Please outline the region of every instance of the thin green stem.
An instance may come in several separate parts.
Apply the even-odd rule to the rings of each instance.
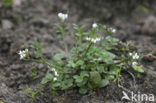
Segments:
[[[85,52],[84,56],[82,57],[86,57],[87,54],[93,43],[90,41],[90,43],[88,47]]]
[[[65,28],[65,24],[66,23],[62,22],[63,27],[62,36],[64,46],[65,52],[67,55],[68,56],[69,56],[68,47],[66,42],[65,41],[65,35],[66,37]]]
[[[66,42],[64,41],[66,40],[63,40],[63,44],[64,44],[65,51],[68,57],[69,52],[68,51],[68,47]]]

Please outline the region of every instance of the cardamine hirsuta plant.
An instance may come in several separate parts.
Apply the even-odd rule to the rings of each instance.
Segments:
[[[108,28],[104,25],[95,23],[94,22],[91,29],[87,31],[85,30],[85,26],[79,26],[73,23],[73,27],[75,31],[74,35],[75,39],[75,43],[72,49],[70,51],[64,39],[67,35],[71,35],[68,31],[68,27],[66,25],[66,21],[68,18],[68,14],[59,13],[58,16],[60,20],[60,24],[55,25],[56,31],[58,33],[62,35],[61,37],[63,41],[64,46],[65,54],[59,54],[61,53],[55,54],[52,58],[52,60],[47,60],[42,53],[42,49],[40,44],[36,39],[32,46],[21,51],[19,51],[20,59],[28,60],[32,62],[35,62],[45,64],[49,69],[44,77],[41,82],[43,84],[49,84],[49,85],[53,91],[61,90],[65,90],[73,88],[78,89],[79,93],[84,94],[91,90],[97,89],[98,88],[102,88],[106,86],[112,81],[116,80],[116,79],[121,77],[121,71],[126,68],[127,70],[129,69],[133,69],[139,73],[140,73],[144,72],[139,65],[139,61],[141,57],[137,52],[137,51],[136,47],[129,44],[125,44],[120,41],[116,38],[111,37],[110,35],[116,33],[116,30],[112,28]]]

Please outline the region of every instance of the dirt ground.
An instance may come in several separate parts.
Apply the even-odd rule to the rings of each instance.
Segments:
[[[92,23],[95,22],[100,23],[116,28],[118,32],[114,36],[118,38],[124,42],[131,42],[135,45],[138,45],[140,51],[144,56],[142,63],[145,73],[139,76],[136,73],[132,72],[133,75],[123,71],[122,73],[123,77],[122,82],[122,86],[127,89],[135,92],[139,91],[142,93],[153,93],[156,97],[156,29],[156,0],[115,0],[117,1],[109,0],[43,0],[22,0],[20,5],[15,4],[11,7],[2,7],[0,4],[0,103],[67,103],[128,103],[127,101],[121,100],[123,88],[119,88],[115,82],[113,82],[105,88],[101,89],[99,95],[93,92],[91,92],[86,95],[79,95],[76,90],[70,90],[63,92],[61,90],[57,96],[50,93],[49,89],[47,88],[43,91],[37,94],[34,99],[31,98],[24,94],[24,90],[28,88],[33,88],[33,90],[37,90],[43,87],[40,83],[42,76],[46,73],[47,67],[41,64],[32,63],[25,61],[21,61],[18,56],[17,52],[27,46],[32,45],[34,38],[38,38],[39,41],[43,44],[44,54],[46,58],[50,58],[55,53],[60,52],[64,52],[60,41],[57,40],[58,35],[56,33],[54,29],[54,24],[58,22],[57,13],[62,12],[66,12],[69,14],[68,25],[71,32],[73,32],[72,25],[74,23],[80,25],[84,24],[91,28]],[[38,79],[32,80],[32,66],[36,66],[40,72]],[[66,40],[69,45],[73,44],[72,37],[67,37]]]

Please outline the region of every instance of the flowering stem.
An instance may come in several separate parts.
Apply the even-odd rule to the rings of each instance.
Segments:
[[[130,60],[128,59],[124,59],[120,61],[119,62],[106,64],[102,64],[100,65],[110,66],[115,64],[119,64],[124,62],[128,62]]]
[[[86,56],[89,50],[93,43],[91,41],[87,49],[86,50],[86,51],[83,57],[87,57]]]
[[[68,57],[68,48],[67,44],[64,39],[66,34],[65,31],[65,24],[66,23],[62,22],[63,28],[62,37],[64,46],[65,52],[67,55]]]
[[[33,62],[45,64],[51,67],[57,68],[58,70],[57,66],[52,64],[48,62],[47,62],[42,56],[40,60],[29,58],[24,60],[29,60]]]
[[[64,41],[66,40],[63,40],[64,48],[65,48],[65,52],[68,56],[68,47],[66,42]],[[64,34],[63,33],[63,38],[64,38]]]

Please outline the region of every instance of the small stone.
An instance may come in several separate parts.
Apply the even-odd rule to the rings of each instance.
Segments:
[[[33,19],[29,22],[35,26],[41,27],[45,27],[49,25],[49,21],[47,19],[38,17]]]
[[[145,21],[143,27],[142,28],[142,32],[145,34],[155,35],[156,33],[156,17],[154,16],[149,16]]]
[[[14,0],[13,5],[15,7],[20,6],[22,2],[22,0]]]
[[[8,83],[9,87],[14,87],[16,84],[16,82],[14,81],[12,81]]]
[[[8,20],[2,20],[2,28],[5,29],[11,29],[13,26],[12,22],[11,22]]]
[[[15,64],[13,64],[9,67],[13,70],[18,70],[22,68],[21,65]]]
[[[148,61],[152,61],[156,60],[156,56],[155,56],[151,54],[148,54],[143,56],[143,60]]]

